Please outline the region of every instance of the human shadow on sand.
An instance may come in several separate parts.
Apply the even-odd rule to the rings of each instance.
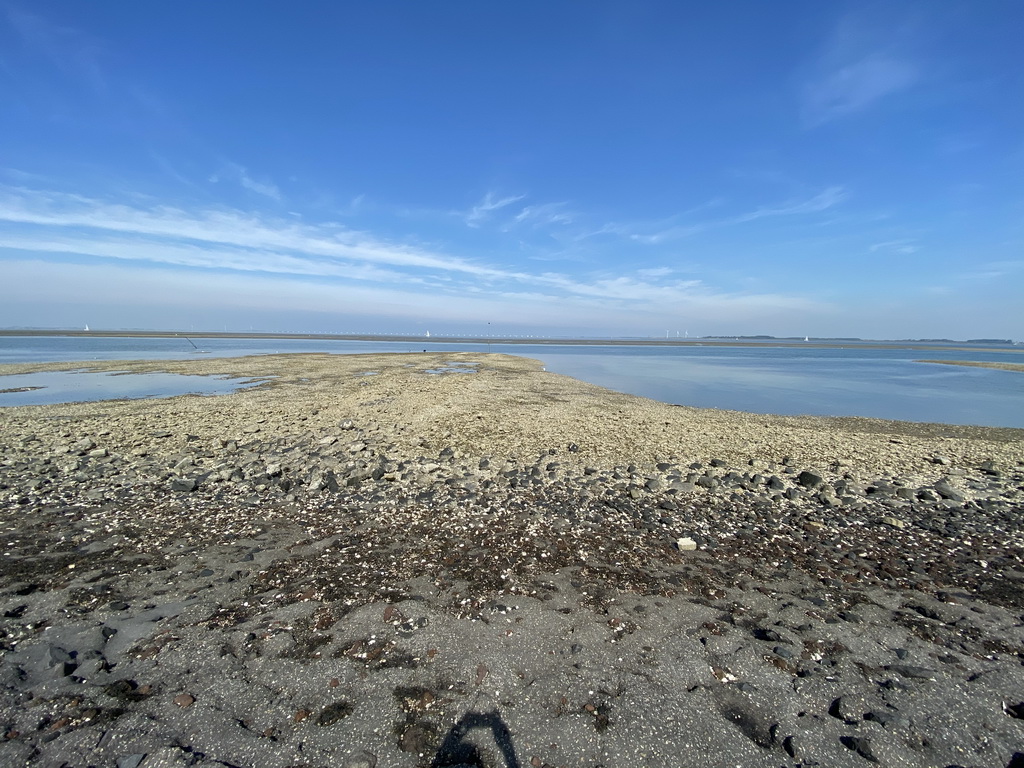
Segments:
[[[467,739],[471,732],[477,730],[490,730],[493,739],[504,760],[503,768],[521,768],[512,741],[512,734],[496,709],[495,710],[488,713],[468,712],[450,729],[431,763],[431,768],[481,767],[486,764],[478,746]]]

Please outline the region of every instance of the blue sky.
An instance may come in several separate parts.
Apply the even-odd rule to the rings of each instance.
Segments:
[[[0,2],[0,326],[359,332],[633,336],[758,334],[866,337],[1024,338],[1024,16],[1024,4],[1014,0],[649,2],[158,2]]]

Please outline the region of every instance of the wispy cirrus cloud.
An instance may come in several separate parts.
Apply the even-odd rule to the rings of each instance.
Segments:
[[[250,175],[247,168],[237,163],[227,161],[222,171],[209,176],[210,183],[218,183],[226,179],[234,180],[244,189],[275,201],[280,202],[284,199],[279,188],[272,182],[268,180],[259,180]]]
[[[492,192],[488,192],[482,199],[467,211],[461,211],[457,214],[463,219],[467,226],[478,228],[489,222],[502,231],[508,232],[517,227],[527,227],[538,229],[554,226],[566,226],[572,224],[576,218],[575,214],[569,210],[567,201],[521,205],[517,205],[528,198],[525,194],[500,197]]]
[[[512,220],[516,224],[526,224],[536,227],[540,227],[558,224],[565,225],[572,224],[576,218],[567,208],[568,202],[555,202],[550,203],[526,206],[521,209]]]
[[[661,267],[657,268],[647,268],[638,270],[637,273],[646,278],[651,278],[664,277],[673,273],[674,269],[667,267]]]
[[[107,76],[101,63],[104,53],[103,47],[96,39],[79,30],[53,23],[43,17],[9,4],[4,10],[9,24],[15,30],[25,47],[48,62],[66,77],[84,84],[98,95],[106,95],[109,89]]]
[[[503,274],[465,260],[391,242],[333,224],[312,225],[223,208],[192,210],[162,204],[114,203],[72,194],[34,191],[21,188],[0,189],[0,221],[54,228],[82,228],[108,234],[115,233],[132,236],[142,241],[194,242],[209,246],[228,246],[257,251],[294,252],[313,257],[341,258],[361,262],[469,273],[480,276]]]
[[[543,304],[591,313],[588,322],[599,322],[609,310],[640,317],[698,306],[710,313],[713,306],[729,307],[738,314],[743,308],[789,312],[805,311],[818,305],[795,295],[722,290],[697,279],[677,280],[670,269],[660,267],[575,274],[545,271],[510,270],[435,250],[397,242],[330,222],[318,223],[223,208],[186,209],[132,196],[118,202],[65,193],[0,186],[0,257],[7,266],[16,263],[38,272],[46,262],[76,269],[123,276],[132,267],[148,273],[158,269],[223,281],[234,274],[239,286],[323,283],[315,292],[322,296],[328,285],[339,297],[377,295],[389,302],[402,301],[444,315],[443,303],[461,304],[469,294],[492,302],[507,314],[520,316],[522,322],[533,322],[540,314],[525,309]]]
[[[980,264],[977,268],[969,272],[962,273],[959,279],[980,280],[988,280],[1004,278],[1017,273],[1024,271],[1024,260],[1004,260],[1002,261],[994,261]]]
[[[830,71],[804,86],[802,116],[806,126],[814,127],[838,118],[864,110],[880,99],[910,87],[918,80],[920,74],[917,65],[879,53],[872,53]]]
[[[493,213],[524,199],[526,195],[517,195],[502,197],[498,197],[492,192],[488,192],[482,199],[468,210],[460,214],[469,227],[478,227],[485,221],[490,218]]]
[[[820,212],[831,208],[848,198],[848,191],[842,185],[835,185],[827,188],[812,197],[798,200],[792,200],[779,204],[759,207],[753,211],[724,221],[728,223],[741,223],[767,217],[801,215]]]
[[[805,77],[800,91],[800,117],[805,128],[812,128],[866,110],[886,98],[910,88],[921,80],[925,70],[915,53],[917,41],[912,29],[891,18],[869,18],[864,15],[851,15],[842,19]]]
[[[919,248],[914,239],[908,238],[902,238],[875,243],[869,246],[868,251],[874,253],[879,252],[896,254],[897,255],[910,255],[917,252]]]
[[[848,198],[849,194],[843,185],[835,185],[825,189],[810,197],[789,200],[774,204],[761,206],[749,211],[730,216],[684,224],[674,225],[658,231],[642,233],[635,232],[627,235],[633,241],[653,245],[683,238],[710,229],[732,226],[767,218],[808,215],[825,211],[838,205]]]

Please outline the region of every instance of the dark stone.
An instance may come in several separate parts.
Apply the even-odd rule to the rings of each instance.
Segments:
[[[903,677],[911,679],[922,680],[931,680],[935,679],[936,672],[930,669],[918,666],[904,665],[891,665],[886,668],[897,673]]]
[[[194,479],[187,478],[175,477],[170,480],[169,487],[171,491],[178,492],[191,492],[197,489],[197,484]]]
[[[329,705],[323,709],[317,719],[317,724],[321,726],[329,726],[339,721],[352,714],[354,708],[348,701],[340,700]]]
[[[67,663],[71,662],[73,658],[72,654],[66,650],[58,646],[51,646],[49,649],[49,655],[51,660],[54,664]]]
[[[887,710],[874,710],[865,714],[864,719],[875,722],[887,728],[907,726],[908,720],[896,712]]]
[[[849,724],[853,724],[863,719],[865,715],[866,703],[862,697],[854,695],[845,695],[837,698],[832,702],[828,711],[831,716],[844,721]]]
[[[939,494],[942,498],[957,502],[963,502],[966,497],[959,491],[951,487],[945,479],[937,481],[933,486],[933,490]]]
[[[806,488],[813,489],[823,484],[824,481],[822,477],[816,473],[804,470],[796,478],[797,483]]]
[[[434,744],[438,741],[438,730],[428,722],[416,722],[405,728],[400,734],[398,747],[402,751],[417,754],[431,752]]]

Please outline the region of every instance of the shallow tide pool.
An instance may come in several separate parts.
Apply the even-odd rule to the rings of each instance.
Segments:
[[[84,370],[56,371],[0,376],[0,406],[37,405],[119,399],[167,398],[187,394],[220,395],[255,386],[265,381],[245,378],[159,373],[100,372]]]

